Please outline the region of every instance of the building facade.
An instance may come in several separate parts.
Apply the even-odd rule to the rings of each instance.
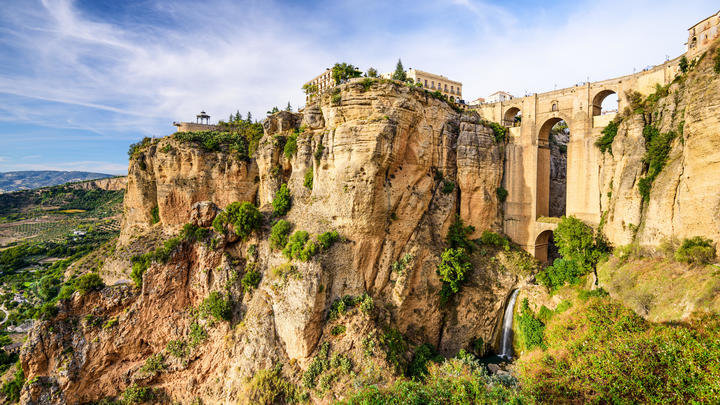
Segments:
[[[333,87],[335,84],[332,78],[332,69],[327,68],[323,73],[317,76],[313,79],[305,83],[305,85],[313,85],[317,87],[317,94],[321,93],[329,88]],[[306,101],[314,95],[312,94],[306,94]]]
[[[446,96],[455,102],[460,102],[462,99],[462,83],[457,81],[451,80],[444,76],[438,75],[415,69],[410,68],[406,73],[408,79],[412,79],[414,83],[420,83],[424,89],[432,92],[437,91]],[[392,77],[392,73],[387,73],[382,76],[387,79]]]
[[[508,101],[514,99],[514,96],[506,92],[502,91],[498,91],[494,93],[487,97],[486,102],[489,103],[495,103],[499,102]]]
[[[696,24],[688,30],[687,56],[690,60],[700,55],[707,50],[712,42],[720,36],[719,30],[720,26],[720,10],[718,12]]]

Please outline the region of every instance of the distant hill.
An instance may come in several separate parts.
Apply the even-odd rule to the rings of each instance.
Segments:
[[[17,171],[15,172],[8,172],[0,173],[0,193],[14,191],[31,189],[58,185],[66,183],[103,178],[112,177],[112,175],[100,173],[73,171]]]

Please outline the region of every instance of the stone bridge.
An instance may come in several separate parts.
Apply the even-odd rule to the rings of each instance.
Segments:
[[[558,220],[550,217],[550,152],[549,137],[551,128],[563,119],[569,127],[570,137],[567,145],[566,216],[572,215],[597,227],[601,218],[599,172],[602,155],[594,144],[604,127],[615,118],[615,114],[601,114],[601,106],[606,97],[618,97],[618,111],[622,112],[629,105],[626,92],[637,91],[645,95],[653,93],[657,84],[664,85],[673,81],[679,70],[679,57],[654,68],[626,76],[514,99],[503,102],[482,105],[476,108],[483,118],[503,124],[509,128],[509,143],[506,150],[504,186],[509,192],[504,205],[504,233],[544,263],[548,260],[547,247]],[[521,120],[515,119],[520,114]]]

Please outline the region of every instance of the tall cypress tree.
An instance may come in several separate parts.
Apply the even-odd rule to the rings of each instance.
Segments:
[[[407,78],[407,76],[401,61],[400,58],[397,63],[396,68],[392,76],[392,79],[397,80],[404,82]]]

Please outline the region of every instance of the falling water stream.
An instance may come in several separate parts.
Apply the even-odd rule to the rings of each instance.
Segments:
[[[508,360],[512,358],[513,354],[513,334],[512,327],[513,321],[514,307],[519,290],[515,289],[512,293],[506,307],[503,320],[502,338],[501,347],[501,352],[499,356]]]

